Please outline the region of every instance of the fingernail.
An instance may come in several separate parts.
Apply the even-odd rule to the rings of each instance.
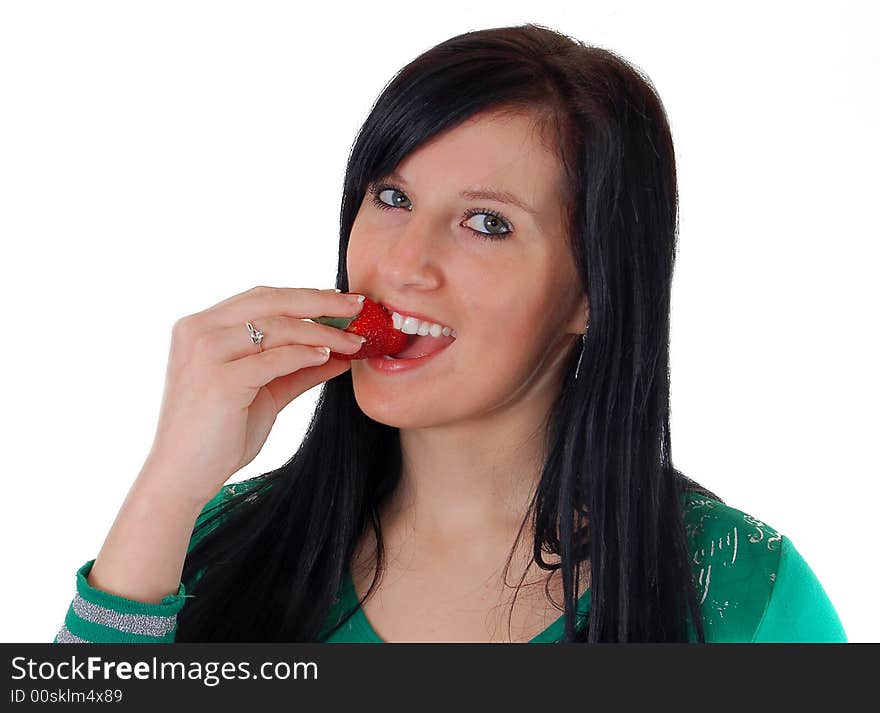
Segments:
[[[364,295],[350,294],[346,294],[346,298],[353,303],[362,303],[366,297]]]

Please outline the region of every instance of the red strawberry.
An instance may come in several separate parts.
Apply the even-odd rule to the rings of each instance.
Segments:
[[[344,354],[331,351],[330,357],[345,360],[358,359],[399,353],[407,346],[410,336],[393,328],[392,313],[384,307],[373,301],[369,297],[365,297],[362,309],[354,318],[346,317],[318,317],[313,321],[329,326],[335,327],[351,333],[366,337],[367,340],[355,354]]]

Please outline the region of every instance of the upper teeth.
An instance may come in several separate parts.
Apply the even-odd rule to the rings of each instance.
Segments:
[[[404,333],[409,334],[417,334],[421,336],[429,336],[438,337],[442,335],[447,336],[457,337],[457,332],[449,327],[438,324],[420,320],[414,317],[402,315],[396,312],[392,312],[393,326]]]

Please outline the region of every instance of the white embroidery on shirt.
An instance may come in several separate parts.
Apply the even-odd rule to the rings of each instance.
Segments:
[[[722,602],[715,600],[712,596],[711,579],[712,567],[719,565],[730,570],[736,564],[739,552],[739,527],[735,524],[722,535],[711,540],[708,554],[705,547],[695,547],[698,537],[705,529],[706,523],[718,519],[722,508],[728,508],[728,512],[732,515],[740,514],[743,523],[749,525],[752,531],[747,534],[747,541],[752,544],[765,543],[769,550],[774,551],[779,549],[782,535],[769,525],[748,514],[706,498],[696,497],[689,500],[688,507],[697,510],[688,514],[690,522],[686,524],[687,533],[694,546],[692,561],[696,565],[700,565],[697,581],[698,591],[701,591],[700,604],[703,608],[705,621],[710,624],[715,623],[712,614],[716,612],[719,619],[724,619],[727,611],[740,607],[740,602],[727,599]],[[776,572],[770,575],[771,581],[775,581]]]

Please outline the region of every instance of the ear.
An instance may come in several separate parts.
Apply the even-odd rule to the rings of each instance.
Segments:
[[[571,314],[570,319],[566,327],[566,333],[581,335],[585,333],[589,318],[589,303],[585,294],[582,294],[581,298],[577,300]]]

